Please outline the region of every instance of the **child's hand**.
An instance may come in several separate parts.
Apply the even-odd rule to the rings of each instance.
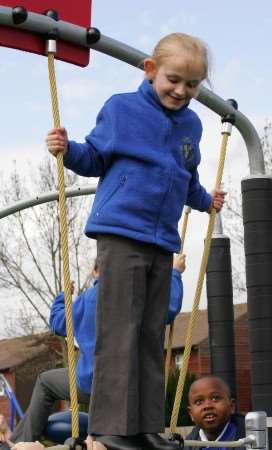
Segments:
[[[63,128],[55,128],[50,131],[49,131],[47,135],[46,142],[49,152],[55,156],[57,156],[57,154],[61,152],[62,152],[64,156],[67,151],[68,145],[68,138],[67,131]]]
[[[72,280],[70,283],[70,289],[71,295],[73,295],[75,290],[75,281]]]
[[[106,448],[102,443],[98,441],[94,441],[92,437],[89,435],[88,435],[85,441],[85,442],[87,449],[88,450],[106,450]]]
[[[178,254],[176,254],[174,255],[173,264],[173,268],[177,270],[181,273],[183,273],[186,267],[185,261],[186,257],[186,255],[182,253]]]
[[[221,190],[214,190],[211,194],[212,198],[212,202],[208,212],[211,213],[211,212],[213,208],[218,212],[222,209],[225,199],[226,192],[225,192]]]
[[[88,450],[94,450],[94,442],[91,436],[89,435],[88,435],[85,441],[85,442],[87,449]],[[101,443],[97,442],[96,445]]]

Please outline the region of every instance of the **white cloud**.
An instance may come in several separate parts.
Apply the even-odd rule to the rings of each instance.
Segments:
[[[61,85],[60,89],[60,93],[64,101],[72,102],[81,101],[87,101],[93,97],[100,94],[101,86],[99,82],[95,80],[86,80],[88,79],[78,77],[77,79],[73,80],[66,81]]]
[[[191,14],[183,8],[182,8],[181,12],[171,16],[166,20],[159,26],[159,30],[162,35],[166,35],[170,33],[182,30],[184,32],[195,34],[188,30],[194,29],[196,26],[198,22],[197,15],[193,14]]]

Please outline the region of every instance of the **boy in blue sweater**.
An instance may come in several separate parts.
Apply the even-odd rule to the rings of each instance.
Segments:
[[[188,106],[190,101],[197,93],[200,83],[208,76],[208,60],[206,47],[199,39],[180,33],[173,33],[160,40],[151,57],[144,60],[145,79],[136,92],[114,95],[107,101],[98,115],[96,126],[82,144],[69,140],[65,128],[51,130],[47,136],[48,150],[55,156],[62,151],[65,166],[80,175],[100,178],[93,206],[85,228],[86,235],[97,240],[100,281],[97,312],[97,336],[95,354],[95,365],[90,406],[89,434],[112,450],[136,450],[143,447],[147,450],[175,450],[179,444],[167,442],[158,434],[164,431],[164,373],[163,350],[164,329],[171,283],[172,255],[179,252],[180,242],[178,224],[185,203],[200,211],[220,210],[224,201],[224,194],[221,190],[210,195],[200,183],[197,169],[200,162],[199,142],[202,134],[202,126],[199,118]]]
[[[235,413],[235,401],[231,396],[230,389],[224,380],[219,377],[211,375],[206,375],[193,382],[189,391],[189,406],[188,408],[191,418],[196,425],[186,439],[190,440],[215,441],[235,441],[241,438],[245,437],[245,419],[243,415]],[[185,450],[193,450],[193,447],[185,447]],[[240,447],[239,450],[244,450],[244,447]],[[219,450],[219,447],[214,449]]]
[[[34,441],[40,439],[46,429],[48,417],[52,412],[56,401],[61,400],[69,400],[70,396],[68,372],[68,368],[62,368],[47,371],[41,374],[38,378],[36,382],[29,407],[24,417],[11,435],[10,440],[15,443],[23,441],[28,442]],[[98,276],[99,276],[97,263],[95,263],[93,273],[94,282],[92,287],[89,288],[77,297],[72,306],[72,313],[74,330],[74,334],[78,344],[80,352],[77,364],[77,375],[78,398],[79,402],[89,404],[93,372],[93,356],[95,347],[96,307],[97,295],[99,284]],[[168,312],[167,323],[171,323],[180,311],[182,304],[183,292],[182,273],[185,269],[185,254],[180,254],[174,256],[171,284],[171,292]],[[62,336],[66,336],[66,322],[64,298],[64,294],[60,293],[55,299],[52,305],[49,322],[51,329],[54,333]],[[74,288],[72,282],[72,294]]]

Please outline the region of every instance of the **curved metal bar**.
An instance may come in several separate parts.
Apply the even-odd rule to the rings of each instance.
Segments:
[[[224,100],[216,94],[202,86],[196,99],[201,103],[218,114],[222,117],[226,114],[233,114],[235,117],[235,126],[240,132],[244,140],[248,150],[250,173],[251,175],[258,174],[265,174],[264,160],[261,142],[258,134],[253,125],[245,115],[231,106],[230,103]]]
[[[215,447],[219,448],[220,447],[224,448],[228,447],[232,448],[236,447],[240,447],[246,445],[253,448],[256,443],[255,437],[253,436],[247,436],[249,437],[238,439],[240,440],[234,441],[210,441],[188,440],[184,440],[184,444],[185,446],[196,447]],[[48,450],[70,450],[70,446],[66,445],[63,445],[59,444],[61,445],[51,446],[53,447],[48,447]],[[98,447],[94,441],[93,446],[93,450],[96,450]],[[106,450],[106,447],[100,445],[99,448],[103,448]]]
[[[27,18],[23,23],[14,25],[12,17],[12,8],[3,6],[0,6],[0,25],[12,27],[33,32],[39,34],[44,35],[57,29],[59,38],[70,43],[88,48],[92,48],[136,67],[142,68],[142,60],[149,55],[134,49],[134,48],[114,39],[108,37],[101,34],[99,41],[94,44],[87,44],[87,32],[86,28],[60,20],[56,22],[55,20],[47,16],[38,13],[28,12]]]
[[[0,219],[1,219],[17,212],[34,206],[52,201],[57,201],[59,196],[58,191],[53,192],[49,192],[33,198],[17,202],[10,206],[1,210],[0,211]],[[94,194],[96,191],[96,184],[92,183],[94,184],[87,186],[81,186],[74,188],[69,188],[65,189],[66,198],[70,197],[74,197],[84,195]]]
[[[12,19],[12,8],[0,6],[0,24],[3,25],[26,30],[41,34],[45,34],[55,29],[57,24],[60,39],[85,47],[89,47],[125,62],[131,65],[143,69],[142,63],[144,58],[148,55],[118,41],[101,34],[99,41],[94,44],[88,44],[86,37],[88,31],[84,28],[61,20],[57,22],[49,17],[39,14],[29,12],[26,21],[15,26]],[[264,159],[260,139],[256,130],[250,121],[240,112],[235,109],[226,101],[211,91],[202,86],[196,99],[203,104],[221,116],[231,113],[235,116],[235,125],[240,132],[245,142],[248,152],[250,172],[251,175],[265,174]]]
[[[230,448],[241,447],[247,445],[253,448],[256,444],[256,440],[254,435],[250,435],[246,437],[239,439],[236,441],[212,441],[190,440],[184,440],[184,446],[195,447],[205,447]]]

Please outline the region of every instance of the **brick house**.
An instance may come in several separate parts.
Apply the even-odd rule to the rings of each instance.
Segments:
[[[3,374],[13,390],[20,405],[23,410],[27,408],[37,376],[37,375],[46,370],[62,366],[63,362],[62,355],[62,346],[59,338],[48,332],[35,335],[16,338],[0,340],[0,372]],[[8,400],[5,396],[0,396],[0,413],[4,414],[7,419],[10,413]]]
[[[236,372],[238,404],[238,409],[242,412],[246,412],[251,410],[251,394],[250,371],[250,363],[249,342],[247,312],[247,303],[234,305],[234,324],[235,340],[236,362]],[[208,329],[208,317],[207,310],[200,310],[192,342],[192,349],[189,364],[189,372],[199,375],[210,374],[209,332]],[[174,334],[173,338],[171,368],[180,368],[185,344],[185,340],[191,312],[179,314],[175,321]],[[168,336],[168,327],[167,327],[165,343],[165,349],[167,348]]]

